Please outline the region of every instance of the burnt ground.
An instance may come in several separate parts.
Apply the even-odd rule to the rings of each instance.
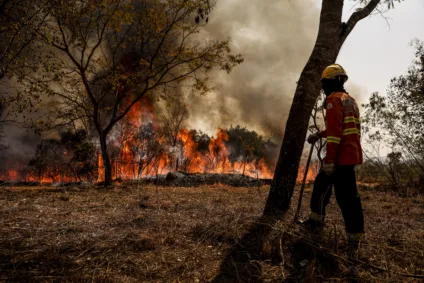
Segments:
[[[107,189],[69,187],[65,189],[46,187],[0,187],[0,281],[9,282],[280,282],[360,281],[390,282],[417,282],[424,279],[424,197],[402,198],[390,193],[369,189],[361,191],[366,223],[366,241],[362,244],[358,258],[350,259],[343,247],[345,240],[340,212],[333,197],[329,207],[327,224],[322,234],[310,233],[291,223],[296,202],[284,220],[273,225],[261,224],[260,217],[267,194],[267,187],[236,188],[220,185],[196,187],[157,187],[150,185],[126,184]],[[306,216],[310,192],[308,187],[305,193],[303,213]]]

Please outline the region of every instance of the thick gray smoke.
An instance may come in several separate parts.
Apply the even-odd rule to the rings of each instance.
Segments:
[[[319,17],[319,7],[314,0],[291,1],[287,0],[218,0],[217,6],[209,17],[209,22],[202,34],[202,38],[215,39],[232,39],[233,52],[243,54],[245,62],[234,69],[229,76],[223,70],[211,75],[214,91],[204,96],[192,95],[187,103],[189,108],[190,116],[187,127],[201,129],[214,134],[218,126],[225,128],[239,124],[266,136],[281,138],[293,95],[299,75],[311,52],[316,37]],[[29,133],[25,130],[10,126],[6,126],[5,131],[7,142],[9,146],[7,150],[0,152],[0,158],[5,165],[6,157],[29,160],[34,154],[36,146],[40,142],[40,138]]]
[[[10,113],[4,104],[0,112],[0,180],[5,171],[14,170],[21,170],[22,164],[26,164],[34,155],[37,146],[41,140],[40,136],[35,134],[32,130],[23,128],[19,126],[19,123],[12,123],[7,121],[23,119],[21,114],[18,118],[16,116]],[[0,100],[4,99],[7,101],[8,96],[16,87],[16,81],[4,78],[0,80]],[[30,115],[32,114],[25,113],[25,115]]]
[[[189,104],[190,117],[189,126],[196,128],[201,128],[214,132],[217,127],[227,127],[238,124],[255,130],[266,136],[276,136],[281,137],[299,75],[311,52],[316,38],[319,18],[319,8],[313,0],[292,1],[284,0],[220,0],[211,15],[209,23],[206,29],[206,37],[213,39],[225,39],[231,36],[233,52],[243,54],[245,62],[234,69],[230,75],[220,71],[213,77],[213,84],[216,90],[204,96],[194,96]]]
[[[0,176],[2,176],[6,171],[11,170],[21,170],[25,168],[23,168],[34,155],[37,147],[41,140],[40,136],[36,135],[32,131],[20,128],[19,129],[16,125],[10,124],[3,125],[4,135],[1,139],[0,142],[2,146],[0,149]]]

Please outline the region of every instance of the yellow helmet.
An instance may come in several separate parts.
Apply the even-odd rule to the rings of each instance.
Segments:
[[[326,67],[322,74],[321,79],[335,79],[338,77],[344,77],[346,82],[348,78],[348,76],[346,72],[342,66],[338,64],[333,64],[327,67]]]

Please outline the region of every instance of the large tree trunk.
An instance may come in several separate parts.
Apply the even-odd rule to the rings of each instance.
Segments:
[[[271,216],[282,216],[289,208],[294,189],[300,161],[304,145],[310,118],[315,102],[320,92],[321,87],[320,80],[320,76],[325,67],[334,63],[345,40],[358,21],[369,15],[379,2],[379,0],[373,0],[363,9],[353,13],[347,24],[341,22],[343,6],[343,0],[323,0],[320,18],[318,37],[312,53],[299,79],[290,111],[285,130],[284,138],[264,212],[264,215]]]
[[[111,163],[107,149],[107,144],[106,139],[107,135],[103,132],[99,132],[99,138],[101,147],[102,155],[104,170],[104,185],[105,187],[110,185],[111,183],[112,185],[112,168]]]

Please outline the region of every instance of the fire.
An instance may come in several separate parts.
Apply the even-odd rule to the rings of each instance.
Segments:
[[[8,170],[4,170],[0,175],[0,180],[19,182],[23,181],[24,182],[29,182],[52,183],[60,182],[64,183],[77,181],[74,178],[64,175],[56,171],[52,171],[48,172],[42,176],[37,176],[36,174],[28,172],[26,169],[17,170],[13,169]]]
[[[113,179],[136,179],[163,174],[176,170],[188,173],[230,173],[239,174],[256,178],[272,178],[275,165],[264,159],[254,156],[246,149],[244,155],[234,156],[232,149],[229,145],[229,132],[223,129],[218,129],[214,137],[209,138],[207,145],[199,143],[191,130],[183,128],[177,132],[172,143],[167,140],[168,136],[162,131],[154,114],[152,103],[147,98],[133,106],[123,121],[119,125],[109,141],[109,147]],[[7,180],[16,180],[51,182],[69,182],[78,181],[78,178],[65,175],[59,165],[51,169],[41,172],[25,173],[24,167],[19,170],[9,170],[5,173],[0,172],[0,179]],[[94,179],[98,182],[104,181],[104,163],[100,149],[98,149],[96,160],[97,172]],[[316,166],[310,166],[307,175],[307,182],[312,181],[316,175]],[[304,169],[301,165],[296,182],[302,182]],[[62,152],[64,156],[71,158],[72,154],[66,150]]]
[[[306,179],[306,183],[309,183],[314,181],[317,174],[317,165],[315,164],[311,164],[308,169]],[[297,179],[296,178],[297,183],[301,183],[303,180],[305,172],[305,166],[303,165],[299,166],[299,167]]]
[[[150,158],[138,155],[135,149],[142,148],[145,141],[140,141],[133,135],[129,136],[123,143],[118,158],[113,162],[112,167],[113,178],[129,179],[133,179],[167,173],[173,170],[177,170],[189,173],[238,173],[257,178],[272,178],[273,173],[268,167],[263,159],[250,161],[245,160],[234,162],[229,161],[229,151],[225,143],[228,139],[228,135],[223,129],[219,129],[215,138],[211,138],[207,151],[202,152],[198,149],[199,145],[194,138],[188,129],[182,129],[178,132],[177,139],[181,145],[180,150],[169,150],[164,152],[160,152]],[[103,160],[100,153],[98,156],[98,181],[104,181],[103,164]],[[158,140],[159,144],[164,141]]]
[[[199,152],[198,148],[198,144],[194,141],[193,137],[187,129],[182,129],[178,135],[178,139],[182,142],[184,151],[183,154],[187,164],[185,170],[192,173],[202,173],[206,172],[211,173],[240,173],[249,176],[259,178],[272,178],[272,173],[263,159],[256,161],[247,161],[247,160],[232,162],[229,159],[229,151],[225,143],[229,138],[225,130],[219,128],[215,138],[212,138],[209,143],[208,151],[203,153]]]
[[[103,159],[100,152],[99,151],[97,159],[98,161],[98,177],[97,182],[103,182],[104,180],[104,172]]]

